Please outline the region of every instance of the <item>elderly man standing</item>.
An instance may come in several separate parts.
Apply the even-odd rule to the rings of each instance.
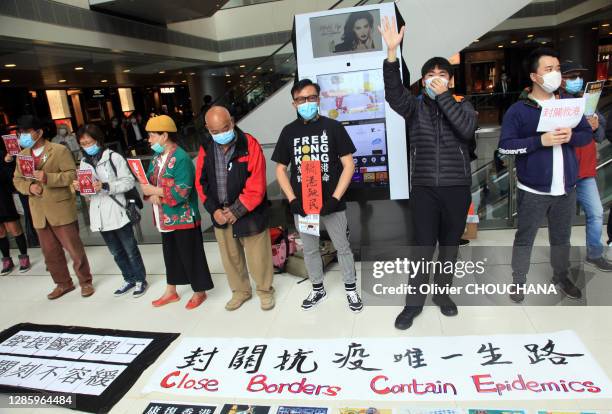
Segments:
[[[79,233],[77,221],[76,198],[71,186],[76,177],[76,168],[74,160],[68,148],[63,145],[50,142],[44,137],[42,121],[31,115],[24,115],[18,121],[19,144],[23,148],[20,155],[33,157],[34,163],[33,178],[25,176],[18,161],[13,180],[16,190],[28,196],[34,226],[38,234],[46,265],[56,285],[55,289],[46,296],[52,301],[75,289],[67,264],[63,249],[67,250],[72,259],[74,269],[80,284],[82,297],[90,297],[94,292],[89,263]]]
[[[220,106],[213,106],[205,115],[206,126],[212,137],[200,147],[196,168],[196,184],[201,199],[206,209],[211,215],[224,267],[232,293],[232,298],[226,305],[226,309],[230,311],[236,310],[252,297],[252,290],[246,264],[256,285],[256,291],[260,299],[262,310],[269,310],[274,307],[273,270],[271,247],[268,225],[265,158],[260,145],[255,138],[237,128],[228,110]]]

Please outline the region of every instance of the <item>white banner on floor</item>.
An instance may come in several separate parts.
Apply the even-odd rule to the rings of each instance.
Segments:
[[[573,331],[563,331],[549,334],[471,336],[452,337],[320,339],[184,338],[165,361],[157,368],[143,392],[160,392],[193,396],[278,399],[323,400],[439,401],[454,400],[535,400],[612,398],[612,383]]]

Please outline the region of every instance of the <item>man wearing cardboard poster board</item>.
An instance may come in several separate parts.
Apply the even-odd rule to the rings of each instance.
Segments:
[[[605,140],[606,119],[593,108],[594,113],[589,114],[585,108],[585,115],[593,132],[591,141],[585,146],[575,148],[578,165],[578,180],[576,184],[576,192],[577,200],[583,209],[586,217],[586,249],[587,255],[585,263],[601,271],[612,272],[612,265],[603,257],[604,249],[601,239],[603,224],[603,208],[596,180],[597,170],[597,144]],[[562,81],[561,90],[569,98],[579,98],[583,96],[584,86],[583,73],[589,70],[572,61],[568,61],[561,64]]]
[[[557,52],[549,48],[538,48],[531,53],[527,61],[532,86],[523,92],[518,101],[509,108],[504,117],[499,145],[500,154],[515,155],[517,175],[517,209],[518,223],[513,246],[512,262],[513,282],[517,287],[525,287],[530,265],[531,251],[539,228],[544,219],[548,218],[551,263],[553,270],[552,282],[558,285],[561,291],[570,298],[579,299],[582,295],[581,291],[569,278],[569,263],[571,227],[576,205],[576,185],[578,174],[578,166],[574,148],[586,145],[593,140],[592,128],[584,117],[584,99],[563,99],[556,93],[562,82],[561,68]],[[512,301],[519,303],[525,299],[522,288],[509,295]]]
[[[342,272],[349,308],[352,312],[360,312],[364,306],[356,290],[356,279],[354,259],[347,236],[347,220],[345,212],[346,207],[343,197],[351,181],[355,168],[352,154],[356,151],[354,144],[343,126],[338,121],[319,115],[320,86],[307,78],[295,83],[291,91],[294,106],[298,114],[298,118],[283,128],[271,159],[277,163],[276,174],[280,187],[290,203],[290,208],[295,220],[296,228],[300,229],[301,217],[306,217],[310,206],[304,206],[302,191],[302,161],[319,161],[321,172],[320,196],[322,200],[322,207],[319,212],[319,220],[325,227],[337,251],[338,259]],[[313,289],[302,304],[302,309],[309,310],[321,303],[327,296],[323,285],[324,275],[319,248],[319,237],[311,232],[299,231],[304,248],[304,261]],[[291,178],[288,177],[287,167],[291,165]]]
[[[414,238],[419,260],[431,261],[435,248],[439,245],[438,261],[456,263],[460,238],[463,233],[471,200],[471,178],[469,146],[477,126],[477,114],[470,103],[454,95],[449,91],[448,84],[452,77],[452,65],[445,58],[435,57],[425,62],[421,71],[424,94],[416,96],[403,86],[400,75],[400,64],[397,58],[397,49],[404,35],[404,26],[398,32],[395,21],[386,17],[379,29],[388,48],[388,55],[383,65],[386,99],[391,108],[407,120],[410,143],[411,192],[410,196],[413,222]],[[429,273],[421,272],[409,281],[417,290],[416,294],[407,296],[406,305],[395,321],[395,327],[402,330],[410,328],[415,317],[421,313],[427,296],[420,293],[420,286],[429,283]],[[455,316],[458,312],[456,305],[447,294],[438,294],[432,298],[445,316]],[[435,284],[442,287],[451,286],[454,273],[445,266],[444,270],[433,275]]]

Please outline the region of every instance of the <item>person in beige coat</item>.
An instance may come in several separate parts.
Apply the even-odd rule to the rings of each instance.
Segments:
[[[73,267],[79,281],[82,297],[90,297],[94,292],[89,263],[79,233],[77,220],[76,197],[71,188],[72,183],[76,178],[76,168],[73,156],[65,146],[49,142],[44,136],[42,121],[31,115],[24,115],[18,121],[18,133],[20,145],[23,149],[19,155],[34,157],[34,178],[24,176],[18,159],[13,181],[15,188],[21,193],[28,196],[34,226],[38,234],[46,265],[56,285],[54,289],[47,297],[54,300],[75,289],[74,285],[67,266],[64,249],[69,253],[73,262]]]

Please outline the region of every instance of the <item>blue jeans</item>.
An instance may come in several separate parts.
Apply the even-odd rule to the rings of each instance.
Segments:
[[[596,181],[594,177],[579,179],[576,186],[577,200],[585,212],[586,220],[586,237],[587,257],[590,259],[596,259],[602,257],[603,253],[603,245],[601,241],[601,237],[603,224],[603,209]]]
[[[146,272],[143,260],[137,244],[131,224],[128,224],[119,229],[111,231],[101,232],[101,234],[123,276],[125,281],[134,283],[145,281]]]

